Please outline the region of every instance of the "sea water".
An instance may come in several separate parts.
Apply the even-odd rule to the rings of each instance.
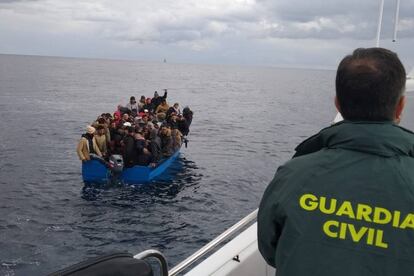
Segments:
[[[301,141],[331,123],[335,115],[333,102],[335,72],[330,70],[286,69],[281,68],[155,63],[127,61],[0,55],[0,275],[42,275],[94,256],[116,251],[127,251],[135,253],[152,248],[162,251],[172,266],[187,257],[256,208],[264,190],[278,167],[292,156],[295,146]],[[77,143],[86,126],[102,113],[113,112],[118,104],[126,104],[131,95],[151,97],[156,89],[160,94],[164,88],[168,89],[168,102],[190,107],[195,112],[187,148],[183,148],[181,156],[164,178],[148,185],[97,188],[84,186],[81,176],[80,163],[75,151]]]

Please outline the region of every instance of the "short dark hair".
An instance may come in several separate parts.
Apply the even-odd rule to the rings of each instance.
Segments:
[[[135,132],[135,128],[133,126],[129,126],[127,129],[129,133],[134,133]]]
[[[345,57],[339,64],[336,76],[336,95],[338,100],[342,115],[346,120],[357,121],[388,121],[394,119],[397,104],[405,89],[406,73],[404,67],[395,52],[382,48],[358,48],[352,54]]]

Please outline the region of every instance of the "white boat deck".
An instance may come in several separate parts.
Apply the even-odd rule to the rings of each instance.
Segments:
[[[257,241],[257,223],[256,222],[228,243],[190,271],[184,275],[189,276],[212,275],[218,276],[222,275],[235,276],[275,276],[275,269],[267,265],[265,261],[258,250]]]

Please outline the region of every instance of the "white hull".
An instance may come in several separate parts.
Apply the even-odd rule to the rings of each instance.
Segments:
[[[184,275],[189,276],[212,275],[218,276],[222,275],[233,276],[275,276],[275,269],[267,265],[265,261],[258,250],[257,241],[257,223],[255,223],[248,228],[229,242],[190,271]]]

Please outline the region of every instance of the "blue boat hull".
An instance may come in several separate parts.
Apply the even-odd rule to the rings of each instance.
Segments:
[[[147,166],[135,166],[131,168],[124,168],[124,169],[118,178],[122,183],[131,184],[142,184],[147,183],[162,175],[165,170],[177,159],[180,153],[178,149],[172,156],[158,164],[158,166],[154,168]],[[108,183],[111,179],[111,173],[107,166],[103,162],[99,160],[93,159],[93,160],[82,162],[82,175],[84,183],[91,183],[104,184]]]

